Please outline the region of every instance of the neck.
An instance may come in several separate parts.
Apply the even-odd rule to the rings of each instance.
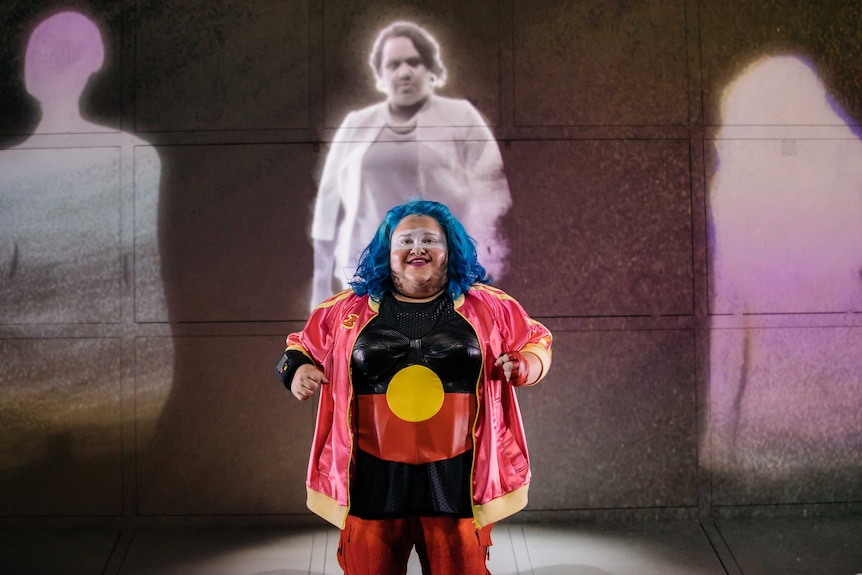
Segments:
[[[428,100],[427,97],[422,100],[410,106],[399,106],[395,105],[390,102],[388,106],[391,118],[395,121],[403,123],[409,121],[424,107]]]
[[[444,290],[440,288],[440,290],[432,294],[433,295],[423,296],[409,295],[396,291],[393,292],[393,297],[398,300],[403,302],[418,303],[425,303],[431,301],[435,299],[442,294]]]

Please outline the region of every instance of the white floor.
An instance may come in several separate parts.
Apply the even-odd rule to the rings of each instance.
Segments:
[[[862,575],[862,516],[834,518],[742,519],[709,521],[640,522],[624,524],[584,523],[553,525],[503,523],[494,528],[489,570],[495,575]],[[151,528],[130,532],[106,529],[40,528],[6,528],[0,529],[0,574],[197,575],[342,575],[336,561],[337,529],[296,530],[284,527]],[[421,575],[417,559],[413,556],[407,573]]]
[[[557,575],[575,573],[582,575],[630,574],[647,575],[671,575],[679,573],[694,573],[706,575],[722,575],[726,573],[698,522],[609,528],[594,526],[570,528],[510,525],[497,525],[492,534],[493,544],[488,568],[495,575]],[[336,561],[337,531],[328,529],[299,533],[247,530],[211,530],[141,532],[136,536],[119,571],[121,575],[183,574],[188,575],[342,575]],[[408,568],[408,575],[422,574],[415,553]]]

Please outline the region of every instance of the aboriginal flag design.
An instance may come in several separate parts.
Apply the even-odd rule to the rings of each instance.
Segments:
[[[471,427],[476,414],[476,387],[482,364],[481,352],[475,332],[466,320],[455,312],[448,298],[439,298],[426,306],[427,313],[416,314],[415,310],[406,317],[398,317],[398,306],[381,306],[381,315],[370,322],[357,339],[352,356],[352,379],[357,402],[358,445],[361,450],[381,460],[412,464],[421,464],[451,459],[472,449]],[[439,305],[438,301],[448,303],[448,307]]]

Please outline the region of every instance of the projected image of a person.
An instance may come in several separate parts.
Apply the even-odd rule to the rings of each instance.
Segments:
[[[33,146],[30,136],[16,147],[0,151],[0,271],[0,321],[14,323],[69,323],[113,319],[117,308],[116,292],[119,275],[117,202],[116,183],[119,164],[116,152],[109,148],[69,147],[62,135],[110,131],[81,117],[80,99],[91,77],[103,67],[104,47],[100,30],[93,21],[76,12],[60,12],[38,23],[29,37],[24,56],[24,85],[39,106],[40,118],[33,131],[34,135],[56,134],[51,146]]]
[[[492,524],[524,508],[531,476],[524,432],[514,387],[534,385],[546,375],[551,363],[552,334],[505,292],[487,285],[487,275],[463,226],[443,204],[419,199],[391,208],[364,251],[350,288],[331,297],[313,311],[303,330],[287,336],[287,348],[277,368],[281,380],[299,400],[307,400],[320,388],[319,406],[306,483],[308,508],[342,530],[338,559],[346,574],[404,574],[414,545],[425,574],[484,574]]]
[[[14,148],[0,151],[0,244],[3,250],[0,259],[0,319],[16,323],[66,323],[115,321],[119,310],[119,285],[123,275],[121,263],[118,183],[124,179],[126,167],[134,165],[135,209],[136,286],[138,298],[153,302],[148,314],[157,316],[165,310],[156,224],[162,163],[151,145],[139,137],[87,120],[80,111],[90,79],[103,68],[106,48],[99,27],[84,14],[64,10],[39,22],[30,36],[25,53],[25,87],[39,104],[40,118],[32,136]],[[101,145],[81,144],[82,134],[102,134]],[[35,144],[36,137],[49,138]]]
[[[787,478],[808,468],[823,473],[842,470],[858,464],[860,451],[859,414],[862,409],[862,360],[859,329],[801,323],[805,315],[838,317],[862,310],[862,145],[853,122],[830,95],[815,66],[799,55],[764,56],[749,64],[725,90],[722,99],[722,128],[714,142],[718,167],[710,185],[712,296],[713,321],[721,327],[736,315],[734,329],[714,329],[710,342],[710,436],[714,446],[711,464],[745,479],[760,474]],[[791,326],[772,327],[762,319],[783,314],[797,318]]]
[[[165,311],[157,233],[157,220],[161,162],[153,147],[136,136],[93,121],[81,114],[88,86],[105,67],[108,50],[99,25],[83,13],[64,9],[37,22],[28,38],[24,58],[24,87],[38,104],[40,115],[31,135],[13,148],[0,150],[0,323],[31,325],[60,324],[71,339],[87,324],[115,324],[122,319],[122,286],[130,280],[122,234],[122,183],[131,181],[130,166],[134,166],[135,223],[134,227],[136,296],[153,304],[138,310],[157,317]],[[101,347],[83,346],[77,365],[64,363],[62,375],[35,368],[46,360],[34,352],[28,369],[46,376],[27,378],[27,402],[14,405],[26,427],[5,429],[14,451],[3,451],[5,461],[24,461],[41,453],[28,447],[40,433],[56,437],[71,433],[74,439],[68,442],[78,454],[104,454],[114,445],[95,422],[115,421],[117,404],[112,399],[117,383],[86,380],[91,364],[99,372],[109,372],[112,358]],[[137,423],[157,418],[172,380],[173,346],[166,337],[159,363],[137,365]],[[37,429],[30,426],[39,421],[51,421]],[[58,385],[63,388],[62,402],[57,400]],[[29,440],[15,442],[17,432]]]
[[[470,230],[477,243],[479,260],[496,281],[505,273],[507,246],[499,228],[501,218],[511,207],[511,197],[497,143],[479,112],[466,100],[448,98],[437,95],[436,90],[444,85],[447,75],[437,42],[425,29],[413,23],[397,22],[382,30],[374,43],[369,62],[380,90],[388,96],[385,101],[348,114],[336,134],[322,173],[314,213],[312,232],[315,256],[311,307],[347,286],[362,248],[370,241],[378,224],[388,209],[415,197],[443,202]]]

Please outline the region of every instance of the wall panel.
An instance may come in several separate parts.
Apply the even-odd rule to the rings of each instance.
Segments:
[[[182,2],[138,2],[136,24],[135,127],[144,131],[278,129],[303,129],[309,127],[309,70],[308,3],[297,0],[273,3],[266,0],[251,0],[239,3],[219,0]]]
[[[688,120],[688,100],[686,36],[686,2],[678,0],[609,3],[598,0],[585,2],[551,1],[534,2],[514,0],[514,69],[515,121],[517,126],[615,126],[638,125],[685,125]]]
[[[4,422],[0,450],[0,515],[34,516],[83,515],[117,516],[122,514],[121,429],[120,341],[116,338],[54,338],[50,339],[0,339],[0,355],[3,367],[0,371],[0,418]]]
[[[688,147],[686,141],[545,141],[513,142],[503,157],[509,172],[514,204],[511,214],[511,277],[500,284],[516,295],[532,314],[543,316],[666,315],[693,314],[692,226]]]
[[[212,337],[139,338],[135,344],[137,358],[135,395],[139,408],[136,435],[138,500],[137,511],[143,515],[183,515],[305,513],[305,470],[313,429],[313,404],[298,402],[277,380],[273,368],[284,347],[283,338],[275,336]],[[168,391],[152,381],[152,367],[167,357],[173,347],[177,357],[176,376]],[[159,414],[153,409],[155,401],[164,402]]]
[[[555,331],[553,370],[539,386],[521,390],[519,397],[527,430],[534,474],[529,510],[600,509],[604,508],[697,506],[697,415],[695,401],[695,361],[693,333],[687,330],[650,331]]]

